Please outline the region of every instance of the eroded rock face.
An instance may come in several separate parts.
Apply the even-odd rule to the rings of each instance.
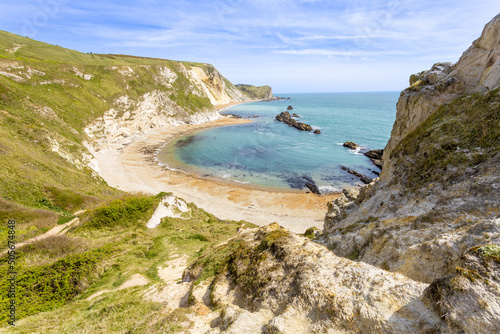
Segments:
[[[446,117],[452,111],[460,115],[473,108],[477,113],[477,117],[464,124],[472,125],[488,115],[494,115],[500,99],[495,74],[500,69],[498,61],[500,16],[496,16],[486,27],[482,35],[464,54],[457,64],[438,63],[429,71],[411,77],[412,86],[403,92],[398,103],[398,111],[391,138],[383,154],[384,164],[380,180],[354,199],[341,196],[338,200],[330,204],[325,220],[324,233],[318,240],[339,255],[374,265],[393,272],[399,272],[415,280],[428,283],[454,273],[456,267],[462,265],[462,254],[472,247],[489,243],[500,243],[500,232],[498,228],[500,209],[500,156],[497,141],[486,142],[479,148],[474,147],[465,149],[460,141],[456,142],[457,135],[453,126],[447,132],[433,126],[457,120],[455,116]],[[493,136],[500,125],[496,116],[488,117],[486,130]],[[422,146],[418,142],[433,129],[439,129],[438,136]],[[449,152],[454,158],[445,163],[438,155],[432,155],[436,148]],[[423,136],[414,142],[408,142],[409,134],[415,129]],[[430,122],[423,123],[427,117],[452,100],[455,102],[434,115]],[[415,169],[414,164],[422,161],[419,166],[432,165],[440,168]],[[413,148],[408,150],[400,150],[401,145]],[[410,177],[417,177],[419,182],[411,181]]]
[[[358,263],[336,256],[324,247],[280,228],[277,223],[255,230],[245,230],[229,243],[226,249],[234,250],[228,253],[226,271],[220,274],[211,285],[211,298],[213,305],[222,309],[219,319],[213,323],[217,325],[210,333],[235,332],[258,333],[303,333],[328,332],[357,333],[361,332],[408,333],[426,333],[439,330],[445,326],[431,306],[426,305],[423,301],[423,292],[427,285],[413,281],[399,274],[390,273],[363,263]]]
[[[464,262],[463,266],[456,267],[454,274],[435,280],[424,292],[426,301],[433,306],[438,313],[447,323],[450,329],[456,332],[471,333],[500,333],[500,264],[498,255],[494,257],[489,256],[485,250],[492,249],[491,247],[477,247],[465,253],[463,257]],[[500,248],[493,248],[495,252],[500,252]]]
[[[187,73],[188,77],[198,90],[204,92],[204,95],[208,97],[213,105],[227,104],[233,102],[239,102],[249,100],[249,97],[245,95],[242,91],[233,86],[227,86],[223,76],[214,68],[211,69],[211,73],[208,73],[203,69],[199,67],[193,67],[188,71],[186,68],[185,72]],[[181,63],[180,66],[184,66]]]
[[[385,163],[381,176],[381,180],[389,180],[393,174],[394,166],[391,160],[391,154],[397,144],[441,106],[452,101],[461,96],[475,92],[482,92],[493,89],[500,85],[500,42],[498,38],[500,31],[500,14],[485,26],[482,34],[462,56],[456,64],[444,63],[435,64],[430,71],[425,71],[411,77],[410,82],[411,86],[402,92],[397,105],[397,113],[390,139],[385,149],[383,159]]]
[[[125,94],[114,100],[113,107],[105,112],[103,116],[97,118],[86,127],[85,131],[90,138],[89,145],[96,151],[113,147],[117,143],[143,133],[149,129],[167,126],[173,126],[181,124],[198,124],[218,119],[220,116],[213,106],[235,102],[241,102],[251,100],[246,94],[230,83],[214,68],[209,66],[206,68],[192,67],[188,70],[180,61],[175,69],[189,80],[190,86],[184,87],[186,96],[190,94],[209,99],[212,104],[194,111],[184,108],[171,99],[172,93],[176,89],[174,85],[180,76],[171,68],[166,66],[160,66],[156,68],[148,68],[155,76],[155,81],[162,85],[161,89],[156,89],[144,94],[136,100]],[[112,67],[125,77],[136,75],[131,67]],[[85,75],[78,72],[80,76]]]
[[[188,123],[197,124],[220,118],[218,111],[205,109],[196,114],[191,114],[179,106],[169,98],[170,93],[157,90],[145,94],[137,101],[131,99],[126,95],[115,100],[115,108],[109,110],[101,117],[97,118],[90,124],[86,127],[85,131],[93,141],[94,148],[100,150],[110,148],[118,142],[126,138],[132,138],[152,128]]]

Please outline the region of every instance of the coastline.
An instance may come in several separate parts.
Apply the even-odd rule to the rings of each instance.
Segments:
[[[255,99],[257,100],[251,100],[240,102],[233,102],[225,104],[217,105],[214,106],[217,111],[220,111],[228,108],[233,106],[243,104],[257,102],[264,101],[266,100]]]
[[[290,191],[238,183],[215,178],[202,177],[188,172],[171,170],[159,164],[155,155],[166,143],[177,137],[214,127],[250,123],[250,120],[224,117],[218,120],[197,125],[183,125],[153,129],[138,137],[127,145],[120,149],[113,149],[97,152],[96,157],[99,167],[99,174],[109,185],[128,192],[143,192],[151,194],[156,194],[160,192],[171,192],[175,195],[193,203],[221,219],[232,220],[245,220],[258,225],[265,225],[275,222],[296,233],[304,233],[307,228],[315,226],[322,229],[324,217],[326,212],[326,203],[336,198],[337,194],[319,196],[301,191]],[[219,106],[223,109],[241,103]]]

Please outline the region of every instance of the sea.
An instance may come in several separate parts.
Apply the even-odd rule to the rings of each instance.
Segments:
[[[396,116],[396,103],[399,97],[399,92],[362,92],[359,93],[333,93],[277,94],[288,99],[241,104],[222,110],[221,114],[227,113],[250,119],[252,123],[214,128],[187,135],[176,139],[165,146],[158,156],[159,162],[170,168],[193,172],[203,176],[220,178],[231,181],[280,190],[294,190],[305,189],[305,184],[312,180],[322,193],[338,192],[344,188],[362,184],[361,180],[340,168],[343,166],[374,179],[380,170],[362,153],[369,150],[385,148]],[[295,113],[300,116],[297,121],[311,125],[313,130],[319,129],[321,134],[301,131],[275,120],[276,115],[287,110],[288,106],[292,106],[291,114]],[[359,145],[361,149],[353,150],[343,147],[343,142],[351,141]]]

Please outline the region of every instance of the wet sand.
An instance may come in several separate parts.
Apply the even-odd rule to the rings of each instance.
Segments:
[[[151,194],[156,194],[160,192],[171,192],[175,195],[193,203],[221,219],[234,220],[245,220],[258,225],[265,225],[275,222],[294,232],[303,233],[308,228],[313,226],[323,229],[323,220],[327,210],[326,203],[339,196],[335,194],[319,196],[303,191],[289,191],[237,183],[216,178],[209,178],[181,171],[174,171],[160,165],[156,158],[157,152],[168,142],[174,138],[202,130],[214,127],[248,123],[252,121],[245,119],[223,118],[215,121],[198,125],[184,125],[155,129],[151,130],[120,149],[101,151],[96,154],[99,166],[99,174],[106,180],[109,185],[128,192],[143,192]]]

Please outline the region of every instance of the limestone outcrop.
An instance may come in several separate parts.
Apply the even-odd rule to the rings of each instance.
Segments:
[[[218,105],[227,104],[233,102],[239,102],[253,99],[246,94],[232,84],[227,84],[223,76],[213,67],[209,67],[206,69],[199,67],[193,67],[189,70],[184,68],[188,77],[194,85],[208,97],[213,105]]]
[[[456,267],[454,274],[435,280],[424,292],[425,300],[434,307],[436,311],[447,323],[450,329],[456,332],[471,333],[500,333],[500,323],[497,318],[500,313],[500,281],[498,273],[500,272],[500,247],[496,246],[474,247],[463,255],[463,265]]]
[[[399,142],[407,135],[415,129],[441,106],[451,102],[461,96],[476,92],[483,92],[492,90],[500,85],[500,43],[498,37],[500,33],[500,15],[498,15],[486,25],[480,37],[473,43],[456,64],[446,63],[437,63],[429,70],[411,76],[410,81],[411,86],[402,92],[398,102],[396,119],[391,133],[391,137],[385,149],[383,159],[385,163],[381,176],[382,180],[391,179],[395,166],[391,159],[391,154]]]
[[[480,38],[466,51],[457,64],[438,63],[429,71],[411,77],[412,86],[403,91],[399,100],[397,116],[389,143],[383,152],[384,166],[380,179],[361,190],[359,196],[341,197],[331,204],[325,220],[324,234],[319,240],[337,254],[380,267],[390,271],[402,273],[413,279],[428,283],[454,273],[456,267],[463,262],[462,255],[470,248],[500,242],[500,234],[498,217],[500,210],[500,148],[497,141],[499,128],[498,107],[500,100],[500,84],[496,75],[500,69],[498,32],[500,28],[500,16],[496,16],[486,27]]]
[[[390,273],[372,266],[336,256],[325,247],[280,228],[277,223],[257,229],[241,231],[237,237],[219,249],[218,256],[222,269],[210,285],[210,307],[216,307],[221,310],[220,315],[212,324],[211,333],[309,333],[328,332],[357,333],[361,332],[408,333],[420,333],[437,332],[446,328],[446,323],[442,321],[431,305],[424,302],[424,291],[427,285],[413,281],[400,274]],[[201,274],[206,259],[200,259],[184,275],[196,280],[196,274],[189,275],[190,272]],[[196,300],[192,303],[203,303],[203,300]]]
[[[180,124],[198,124],[219,119],[220,115],[213,106],[237,102],[249,101],[253,98],[225,79],[214,67],[207,65],[203,67],[193,66],[189,68],[179,61],[173,69],[167,66],[161,66],[155,69],[149,68],[151,72],[156,73],[155,81],[165,87],[150,91],[135,99],[125,93],[113,101],[113,108],[106,111],[102,117],[98,117],[91,123],[86,126],[85,131],[90,138],[89,143],[95,148],[92,150],[101,150],[128,143],[136,136],[141,134],[148,129],[166,126],[174,126]],[[192,95],[197,98],[210,100],[205,105],[193,110],[186,108],[174,98],[182,89],[186,90],[180,93],[186,96]],[[125,76],[136,75],[133,69],[128,66],[124,68],[115,67],[119,73]],[[189,86],[181,88],[175,86],[180,79],[189,81]]]

